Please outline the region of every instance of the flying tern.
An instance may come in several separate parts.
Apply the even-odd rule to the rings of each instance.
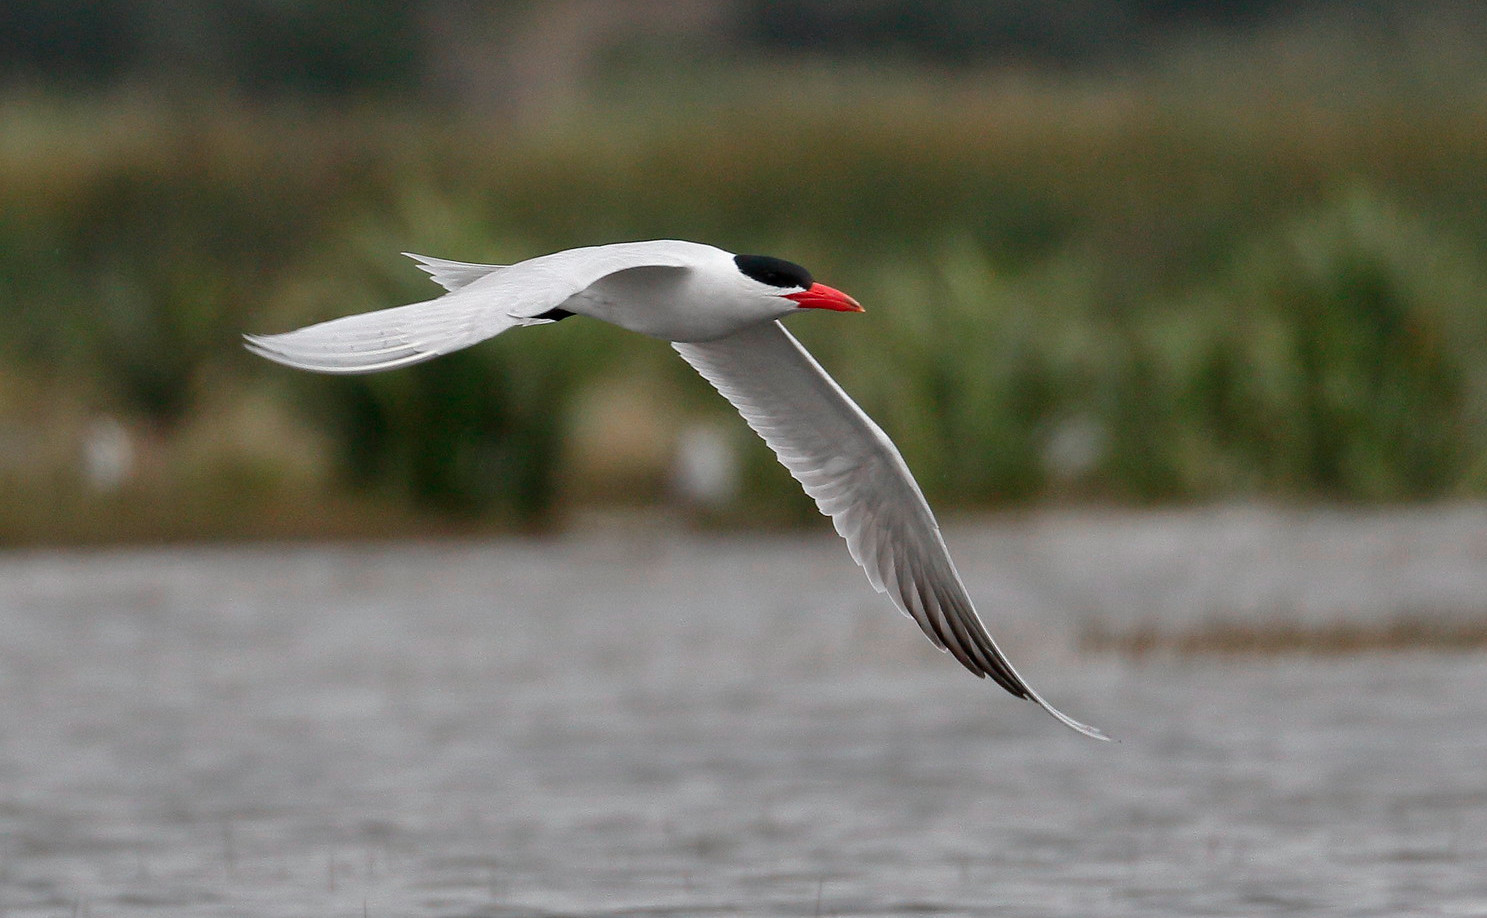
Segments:
[[[920,626],[930,641],[979,677],[988,677],[1015,696],[1033,701],[1064,724],[1087,735],[1105,740],[1101,731],[1072,719],[1049,704],[1018,674],[988,634],[951,559],[934,515],[896,446],[779,322],[804,308],[861,313],[862,307],[849,295],[818,282],[802,266],[771,256],[737,255],[694,241],[658,240],[575,248],[507,265],[471,264],[405,253],[448,292],[432,300],[335,319],[282,334],[245,336],[249,350],[290,367],[333,374],[370,373],[412,365],[474,344],[518,326],[550,324],[572,316],[587,316],[666,341],[738,410],[835,526],[873,586]]]

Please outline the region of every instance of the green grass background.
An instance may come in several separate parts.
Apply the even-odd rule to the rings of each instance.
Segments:
[[[1413,57],[1295,43],[1242,49],[1193,48],[1143,72],[1092,77],[734,72],[648,82],[537,121],[427,113],[397,106],[265,105],[120,93],[85,100],[16,92],[0,100],[0,295],[9,331],[0,341],[0,543],[441,532],[549,525],[582,508],[666,502],[668,449],[679,431],[696,424],[730,425],[746,476],[740,497],[710,515],[731,522],[790,523],[814,512],[771,456],[665,345],[582,320],[523,331],[411,370],[351,380],[296,374],[244,354],[238,336],[430,297],[436,290],[398,251],[501,263],[576,245],[670,236],[791,258],[866,304],[865,316],[802,316],[791,327],[899,443],[932,502],[950,512],[1064,501],[1138,503],[1251,499],[1373,503],[1484,497],[1487,485],[1487,84],[1472,57],[1433,49]],[[134,444],[135,473],[118,488],[90,486],[80,458],[101,423],[121,423]]]

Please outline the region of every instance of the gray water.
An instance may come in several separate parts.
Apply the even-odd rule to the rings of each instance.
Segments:
[[[994,633],[1034,686],[1071,714],[1105,728],[1119,743],[1095,743],[957,668],[869,588],[830,533],[760,537],[697,536],[636,520],[548,541],[13,554],[0,558],[0,907],[5,916],[937,915],[1487,915],[1487,671],[1479,654],[1404,651],[1353,656],[1125,657],[1079,649],[1081,629],[1166,628],[1218,620],[1379,620],[1401,614],[1487,621],[1487,509],[1467,507],[1393,514],[1298,514],[1245,507],[1192,514],[1049,514],[948,527],[947,537]]]

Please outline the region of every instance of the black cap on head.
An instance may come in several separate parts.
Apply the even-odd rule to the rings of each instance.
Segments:
[[[810,273],[800,265],[775,257],[760,255],[735,255],[734,260],[741,273],[762,283],[781,288],[796,288],[807,289],[814,283]]]

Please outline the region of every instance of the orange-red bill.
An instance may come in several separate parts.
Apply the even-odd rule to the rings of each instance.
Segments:
[[[801,308],[817,308],[848,312],[864,312],[863,307],[852,297],[838,290],[820,283],[813,283],[808,289],[797,293],[785,294],[785,298],[795,301]]]

